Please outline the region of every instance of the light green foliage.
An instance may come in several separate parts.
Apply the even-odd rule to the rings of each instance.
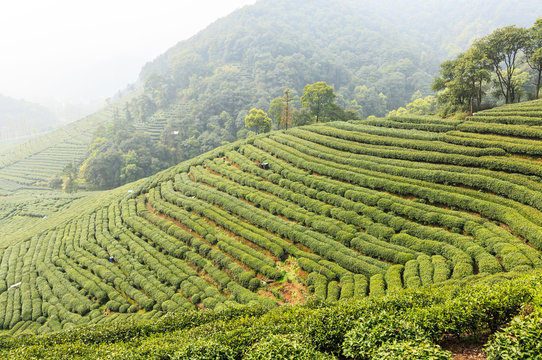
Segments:
[[[538,99],[542,80],[542,18],[538,18],[532,27],[528,29],[528,40],[525,46],[524,51],[526,56],[526,60],[528,64],[536,73],[536,80],[535,84],[536,88],[536,94],[535,98]]]
[[[285,360],[289,359],[304,360],[328,360],[335,359],[335,357],[318,352],[308,344],[307,340],[295,335],[274,335],[253,345],[253,346],[243,358],[243,360],[265,360],[270,359]]]
[[[419,359],[424,360],[452,360],[452,355],[449,351],[443,350],[437,345],[424,341],[416,341],[408,340],[397,342],[384,344],[376,351],[375,358],[386,360],[415,360]]]
[[[534,83],[534,97],[538,98],[542,68],[540,18],[530,29],[513,26],[508,26],[497,29],[490,34],[477,40],[466,52],[459,55],[454,60],[449,60],[441,64],[440,77],[435,78],[432,87],[434,91],[441,91],[438,95],[439,102],[444,105],[441,113],[448,114],[457,110],[474,112],[481,108],[483,99],[493,82],[493,95],[504,99],[505,103],[520,102],[531,89],[529,81],[531,74],[521,68],[522,52],[527,63],[536,73],[536,79]]]
[[[392,344],[398,341],[412,340],[414,342],[427,341],[427,337],[420,328],[406,321],[400,319],[394,314],[389,314],[385,312],[382,313],[370,315],[360,320],[358,324],[344,336],[344,343],[342,344],[343,354],[346,358],[357,359],[371,359],[377,356],[377,354],[382,346]]]
[[[500,93],[507,103],[513,103],[516,99],[516,95],[513,87],[512,78],[515,72],[517,66],[516,59],[520,51],[524,48],[527,43],[528,38],[526,29],[517,27],[513,25],[497,29],[491,34],[479,40],[475,44],[487,58],[493,69],[497,75]]]
[[[276,98],[271,101],[268,113],[272,120],[273,125],[275,129],[278,128],[281,122],[281,116],[282,118],[284,104],[283,103],[282,98]]]
[[[512,320],[509,326],[493,335],[484,351],[488,354],[488,359],[492,360],[501,359],[538,359],[542,353],[542,344],[540,340],[542,337],[542,317],[541,310],[539,307],[534,313],[517,317]]]
[[[271,128],[272,124],[272,121],[264,111],[260,109],[253,108],[245,118],[245,126],[246,128],[255,130],[258,133],[268,132]]]
[[[301,104],[305,107],[309,109],[314,118],[316,123],[331,121],[338,117],[340,120],[341,116],[337,116],[337,112],[341,109],[334,103],[336,96],[334,93],[333,88],[323,81],[312,84],[307,84],[303,90],[303,95],[301,98]]]

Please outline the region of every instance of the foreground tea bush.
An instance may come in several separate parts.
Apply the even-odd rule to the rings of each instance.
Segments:
[[[334,356],[322,353],[307,345],[306,340],[299,336],[285,335],[274,335],[255,344],[247,353],[243,358],[243,360],[265,360],[269,359],[286,360],[294,359],[303,360],[332,360],[337,358]]]
[[[310,301],[304,305],[275,308],[265,308],[261,306],[238,306],[222,310],[201,312],[191,311],[163,317],[155,321],[146,321],[106,326],[89,326],[33,337],[0,337],[0,356],[9,359],[216,359],[329,359],[340,357],[355,359],[449,359],[451,354],[437,346],[442,335],[474,336],[505,325],[523,309],[530,308],[542,285],[542,274],[538,272],[532,275],[523,275],[510,279],[495,275],[470,280],[466,286],[462,282],[449,283],[440,287],[404,290],[396,294],[378,298],[368,297],[361,300],[349,300],[330,303],[318,300]],[[494,359],[505,359],[510,346],[523,346],[531,342],[530,357],[538,351],[536,338],[540,333],[540,313],[536,312],[529,317],[517,318],[526,320],[514,320],[504,333],[495,336],[489,349]],[[509,333],[519,339],[517,343],[506,343]],[[479,301],[473,301],[473,297],[480,297]]]
[[[509,326],[494,335],[491,339],[485,350],[489,360],[522,359],[542,359],[542,309],[538,308],[533,314],[522,316],[513,319]]]

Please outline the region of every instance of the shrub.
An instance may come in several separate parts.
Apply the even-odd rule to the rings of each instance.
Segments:
[[[218,342],[210,340],[197,340],[189,344],[184,347],[179,351],[175,353],[171,357],[172,360],[207,360],[211,359],[216,360],[235,360],[234,353],[230,348]]]
[[[340,288],[337,282],[336,281],[332,281],[328,283],[327,294],[327,301],[337,301],[339,298],[340,292]]]
[[[243,360],[288,360],[292,359],[299,360],[317,360],[334,359],[336,357],[319,352],[309,345],[307,340],[296,334],[291,334],[287,335],[273,335],[255,344],[247,353],[243,358]]]
[[[402,341],[384,344],[376,351],[374,358],[381,360],[452,360],[451,352],[441,349],[439,346],[426,341],[415,342],[415,341],[408,340],[406,341]]]
[[[354,281],[354,277],[352,274],[348,273],[346,274],[345,274],[340,278],[341,288],[340,296],[340,300],[351,298],[354,296],[354,288],[355,290]]]
[[[248,287],[250,291],[256,291],[261,285],[261,283],[259,279],[255,277],[254,277],[250,279]]]
[[[347,332],[342,347],[342,354],[348,358],[359,359],[372,359],[379,347],[385,344],[391,344],[394,342],[404,340],[411,340],[418,342],[426,340],[427,338],[423,331],[417,326],[398,317],[398,314],[393,314],[383,311],[384,312],[373,314],[369,314],[358,323],[354,328]]]
[[[385,295],[386,293],[386,288],[384,278],[385,277],[381,274],[375,274],[377,275],[373,275],[370,279],[369,286],[369,295],[372,297],[380,297]]]
[[[492,336],[484,351],[488,354],[487,360],[508,359],[540,359],[542,352],[542,311],[538,310],[528,316],[522,316],[514,318],[508,327],[497,333]]]

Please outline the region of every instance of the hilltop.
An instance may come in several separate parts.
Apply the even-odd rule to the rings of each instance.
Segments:
[[[276,305],[304,303],[309,298],[328,302],[369,301],[362,308],[386,295],[399,296],[399,302],[411,301],[405,290],[436,286],[427,301],[438,308],[465,286],[480,286],[478,294],[489,291],[484,286],[505,281],[494,295],[498,300],[509,288],[505,280],[542,268],[542,206],[539,197],[542,170],[537,160],[542,152],[540,130],[542,101],[532,101],[484,111],[465,121],[425,116],[399,116],[380,119],[319,124],[272,132],[226,145],[157,174],[96,199],[83,210],[71,209],[72,220],[1,249],[0,324],[11,333],[47,333],[86,324],[108,325],[159,318],[166,314],[205,309],[229,315],[240,304],[273,309]],[[453,331],[495,331],[535,295],[527,284],[513,298],[494,323],[467,322]],[[438,337],[453,330],[438,327],[431,336]],[[338,351],[321,343],[319,351]],[[464,302],[475,296],[467,290]]]

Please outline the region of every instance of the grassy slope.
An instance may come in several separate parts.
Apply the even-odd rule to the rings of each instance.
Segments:
[[[464,123],[427,117],[409,117],[351,123],[331,123],[275,132],[223,147],[127,187],[97,196],[81,208],[73,206],[78,216],[64,224],[71,214],[62,211],[50,219],[50,230],[3,248],[0,266],[0,320],[13,332],[43,333],[82,324],[106,324],[160,317],[165,313],[197,308],[224,310],[236,304],[273,304],[296,303],[314,292],[314,297],[328,300],[374,298],[433,283],[452,289],[499,272],[524,272],[541,267],[542,216],[539,195],[542,170],[537,160],[540,151],[538,126],[542,120],[541,100],[490,111],[490,115],[480,114]],[[265,171],[256,165],[267,161],[271,167]]]

